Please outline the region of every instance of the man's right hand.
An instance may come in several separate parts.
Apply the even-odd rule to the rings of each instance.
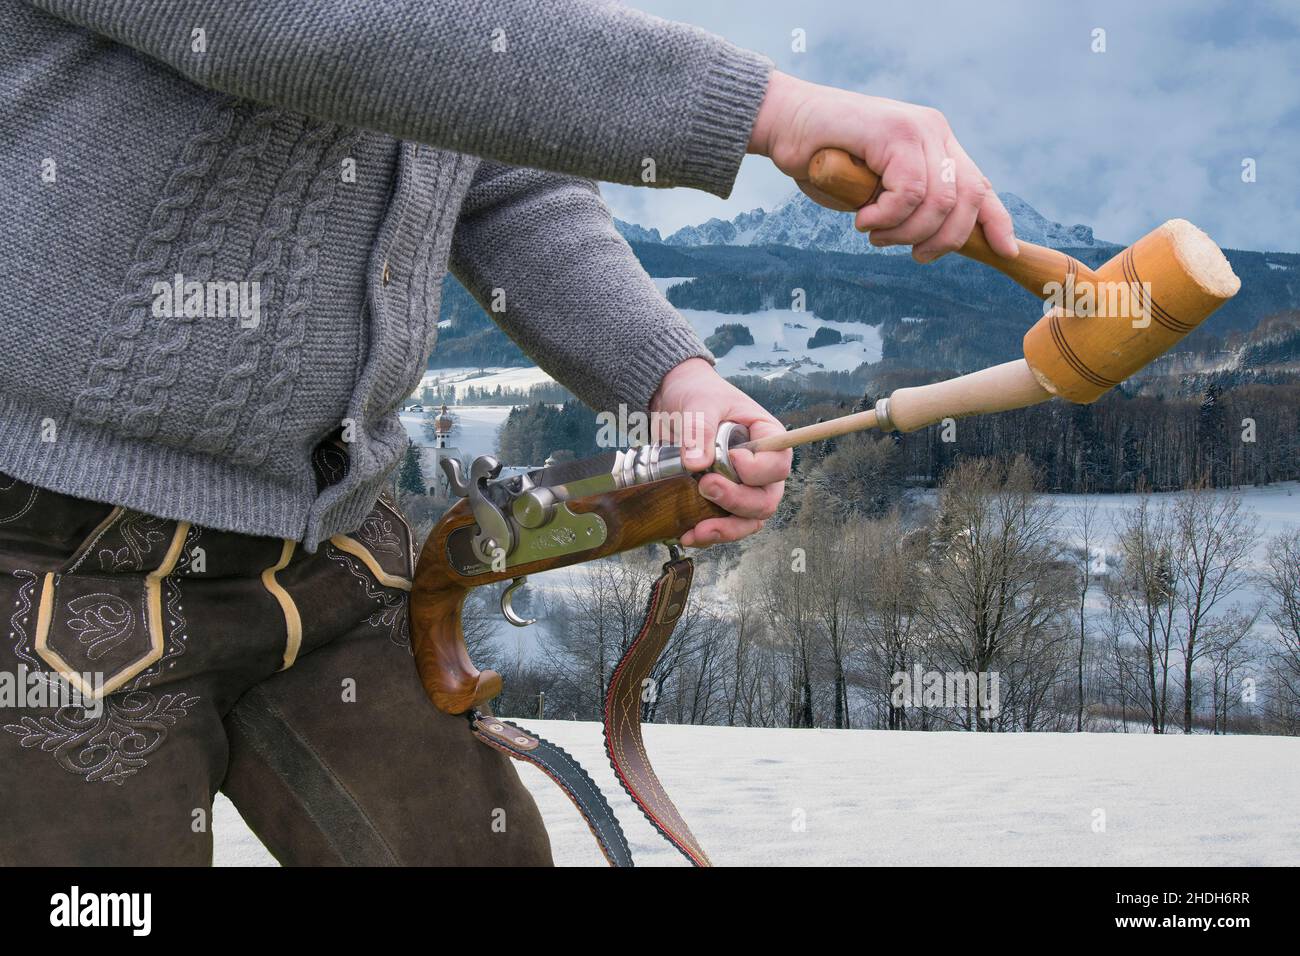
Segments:
[[[808,183],[808,166],[815,152],[826,147],[838,147],[859,158],[881,177],[881,191],[875,202],[857,211],[857,229],[870,232],[873,246],[912,245],[915,260],[926,263],[963,246],[978,221],[993,249],[1002,256],[1013,259],[1018,253],[1012,220],[988,181],[958,143],[942,113],[933,109],[817,85],[774,70],[749,142],[749,152],[768,156],[780,170],[793,178],[806,194],[828,208],[849,211],[845,206]]]

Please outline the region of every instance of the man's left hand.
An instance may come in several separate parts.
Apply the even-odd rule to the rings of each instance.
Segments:
[[[721,422],[730,421],[747,426],[752,439],[783,433],[784,427],[752,399],[722,378],[706,360],[692,357],[669,371],[651,402],[650,410],[658,415],[660,430],[656,440],[682,442],[684,463],[693,472],[703,471],[713,463],[716,430]],[[731,454],[732,465],[744,484],[736,484],[713,472],[702,477],[699,484],[701,495],[731,513],[732,517],[705,519],[680,539],[684,547],[702,547],[726,541],[735,541],[754,533],[775,513],[791,468],[791,450],[755,453],[738,449]],[[665,413],[669,422],[685,423],[679,434],[666,434],[663,429]]]

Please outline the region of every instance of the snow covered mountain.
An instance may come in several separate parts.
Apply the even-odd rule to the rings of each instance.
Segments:
[[[805,249],[856,254],[906,254],[907,248],[876,249],[853,228],[851,216],[819,206],[801,192],[796,192],[770,212],[760,208],[739,215],[729,221],[713,218],[699,225],[685,227],[664,239],[658,231],[615,219],[617,228],[629,241],[662,243],[670,246],[693,247],[712,245],[782,245]],[[1080,224],[1068,226],[1048,220],[1023,199],[1011,193],[1000,193],[1001,197],[1016,224],[1017,234],[1024,241],[1055,248],[1106,248],[1116,244],[1096,239],[1091,228]]]
[[[617,229],[622,236],[630,242],[641,242],[662,243],[663,239],[657,228],[647,228],[615,218],[614,221]]]

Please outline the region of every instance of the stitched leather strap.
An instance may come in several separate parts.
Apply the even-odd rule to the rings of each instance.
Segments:
[[[650,676],[686,605],[693,576],[693,560],[685,558],[666,562],[662,575],[652,588],[644,624],[616,667],[606,695],[604,723],[607,753],[615,773],[628,794],[658,831],[696,866],[711,866],[710,861],[668,795],[651,766],[642,736],[641,721],[645,690],[650,687]]]
[[[563,749],[509,721],[475,712],[470,714],[470,728],[476,738],[518,760],[530,763],[542,770],[562,789],[582,815],[609,864],[616,867],[634,867],[630,848],[616,816],[599,788],[576,760]]]
[[[605,699],[604,733],[609,761],[623,787],[654,827],[696,866],[711,866],[710,861],[666,792],[650,764],[641,729],[643,694],[652,672],[685,607],[693,577],[693,561],[688,558],[669,561],[651,591],[644,623],[615,668]],[[611,866],[633,866],[630,849],[614,812],[595,783],[566,751],[508,721],[475,712],[470,714],[470,729],[480,741],[514,758],[538,766],[560,786],[582,814]]]

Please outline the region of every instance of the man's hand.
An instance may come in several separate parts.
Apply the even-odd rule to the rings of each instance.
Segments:
[[[754,439],[784,432],[785,428],[754,401],[726,381],[704,359],[694,358],[682,362],[665,376],[650,406],[661,429],[656,440],[682,441],[684,462],[691,471],[700,471],[713,464],[715,432],[722,421],[732,421],[745,425]],[[736,541],[761,529],[764,520],[775,512],[791,469],[791,451],[753,453],[742,450],[733,452],[731,461],[743,484],[736,484],[713,472],[700,479],[700,493],[735,517],[706,519],[680,539],[686,547],[703,547],[725,541]],[[673,434],[666,433],[662,427],[671,423]]]
[[[872,245],[912,245],[915,260],[926,263],[963,246],[977,222],[982,225],[991,248],[1004,258],[1018,255],[1012,220],[986,178],[961,147],[943,115],[937,110],[817,85],[774,71],[750,137],[749,152],[768,156],[781,171],[792,177],[803,191],[821,205],[844,211],[852,211],[808,183],[808,165],[818,149],[838,147],[861,159],[882,178],[878,200],[857,211],[856,227],[871,232]]]

